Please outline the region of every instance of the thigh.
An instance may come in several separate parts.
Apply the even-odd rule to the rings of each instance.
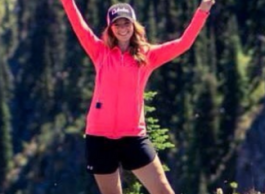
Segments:
[[[94,174],[94,176],[98,186],[101,193],[102,194],[122,194],[122,190],[120,176],[119,170],[117,170],[113,173],[109,174]]]
[[[105,137],[101,137],[88,135],[86,137],[86,152],[87,166],[87,170],[89,173],[96,174],[109,174],[113,173],[118,169],[119,163],[114,141]]]
[[[121,139],[119,143],[120,143],[120,151],[119,158],[121,162],[122,167],[127,170],[131,171],[142,167],[148,164],[153,161],[156,155],[156,151],[154,147],[148,137],[149,136],[145,136],[143,137],[126,137]]]
[[[139,169],[134,170],[132,171],[136,176],[142,183],[146,189],[151,193],[149,194],[174,194],[174,192],[171,187],[167,179],[161,163],[157,155],[154,160],[152,162],[145,166]]]

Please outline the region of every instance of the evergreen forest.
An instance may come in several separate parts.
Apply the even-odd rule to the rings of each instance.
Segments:
[[[205,25],[191,48],[183,54],[154,71],[149,80],[145,91],[146,109],[146,120],[148,124],[148,130],[166,170],[167,177],[176,193],[191,194],[214,194],[219,187],[225,194],[236,193],[265,193],[265,31],[265,0],[248,1],[244,0],[216,0]],[[86,172],[85,147],[84,135],[86,115],[93,95],[95,70],[90,59],[80,45],[64,11],[60,0],[0,0],[0,194],[99,194],[94,178]],[[122,0],[134,6],[138,21],[146,28],[148,42],[156,44],[179,38],[189,24],[201,1],[195,0]],[[96,35],[100,37],[106,25],[106,10],[117,0],[74,0],[85,20]],[[124,194],[148,194],[142,186],[129,172],[124,172]]]

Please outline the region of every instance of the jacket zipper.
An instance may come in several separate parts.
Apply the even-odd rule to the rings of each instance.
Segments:
[[[118,73],[117,73],[118,75],[117,76],[118,80],[117,78],[118,81],[117,86],[116,104],[116,111],[115,122],[115,126],[113,130],[113,134],[116,134],[117,130],[118,132],[117,128],[118,124],[119,111],[118,104],[119,106],[119,101],[120,85],[120,70],[121,68],[124,64],[124,55],[125,54],[121,53],[121,62],[120,67],[117,68]]]

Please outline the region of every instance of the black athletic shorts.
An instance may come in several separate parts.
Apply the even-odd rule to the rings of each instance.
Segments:
[[[149,136],[139,137],[125,137],[118,139],[110,139],[105,137],[97,136],[86,135],[86,146],[87,168],[88,172],[94,174],[107,174],[115,172],[119,166],[126,170],[134,170],[144,166],[148,164],[153,161],[156,155],[156,151],[148,137]]]

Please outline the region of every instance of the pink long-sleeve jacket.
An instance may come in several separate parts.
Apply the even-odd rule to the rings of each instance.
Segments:
[[[73,0],[61,0],[64,8],[72,26],[82,46],[93,62],[96,71],[95,86],[93,97],[86,120],[86,134],[100,136],[104,136],[110,138],[118,138],[126,136],[140,136],[146,134],[146,129],[144,115],[144,105],[143,96],[145,87],[148,79],[153,70],[183,53],[190,48],[204,24],[209,13],[201,10],[197,9],[190,24],[186,29],[182,36],[178,39],[166,42],[162,44],[152,46],[149,50],[145,52],[148,62],[147,66],[139,66],[128,52],[122,53],[118,46],[111,49],[104,44],[102,40],[95,35],[85,22]]]

